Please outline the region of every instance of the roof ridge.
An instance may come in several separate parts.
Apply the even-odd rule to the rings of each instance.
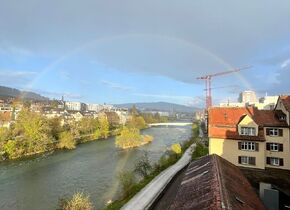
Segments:
[[[220,199],[220,208],[223,209],[230,209],[229,206],[229,202],[227,198],[228,196],[224,194],[227,194],[227,192],[222,189],[226,189],[224,185],[224,183],[222,177],[222,170],[220,170],[220,162],[218,160],[218,156],[214,154],[213,157],[214,165],[217,173],[217,179],[219,187]]]

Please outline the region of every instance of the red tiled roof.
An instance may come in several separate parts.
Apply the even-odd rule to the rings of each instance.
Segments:
[[[265,139],[263,131],[263,127],[268,126],[274,126],[283,127],[287,126],[287,121],[280,121],[277,116],[283,114],[281,111],[265,110],[259,110],[253,107],[214,107],[209,109],[208,120],[209,133],[209,137],[223,138],[230,139],[242,139],[258,141],[264,141]],[[239,123],[247,114],[250,117],[258,124],[259,128],[258,132],[258,136],[241,136],[239,135],[237,127]]]
[[[0,121],[10,121],[11,119],[11,112],[9,111],[3,111],[5,112],[0,112]]]
[[[169,208],[169,210],[173,210],[177,209],[181,210],[202,209],[233,209],[237,210],[252,209],[266,209],[252,188],[250,184],[238,167],[237,167],[228,161],[216,155],[209,155],[201,158],[193,162],[188,166],[176,196]]]
[[[283,95],[285,96],[280,96],[280,99],[282,102],[287,111],[290,111],[290,96],[288,95]]]

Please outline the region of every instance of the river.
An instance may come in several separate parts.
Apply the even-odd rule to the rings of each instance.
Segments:
[[[122,150],[115,148],[113,136],[106,140],[96,141],[78,145],[77,149],[69,151],[58,151],[50,155],[45,155],[35,158],[26,160],[6,162],[0,163],[0,210],[47,210],[56,209],[59,198],[72,195],[75,191],[82,191],[89,194],[91,199],[94,204],[95,209],[99,209],[103,207],[107,201],[118,196],[119,189],[117,175],[120,170],[127,169],[132,169],[136,161],[147,150],[151,162],[156,162],[171,144],[184,141],[189,139],[191,135],[191,126],[175,127],[153,127],[142,131],[143,134],[151,135],[155,138],[152,143],[130,150]]]

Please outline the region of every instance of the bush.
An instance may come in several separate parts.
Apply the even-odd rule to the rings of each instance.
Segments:
[[[60,202],[58,210],[92,210],[93,208],[93,206],[88,195],[86,195],[83,193],[78,192],[74,194],[70,200],[64,199],[60,200]]]
[[[13,140],[8,140],[4,145],[4,151],[8,157],[9,159],[13,159],[18,157],[19,153],[18,155],[17,148],[17,142]]]
[[[124,149],[129,148],[135,147],[139,146],[142,142],[142,137],[139,130],[134,128],[130,128],[124,127],[121,132],[119,136],[116,137],[115,143],[117,147],[124,148]]]
[[[121,187],[123,194],[124,197],[129,196],[132,191],[132,189],[134,185],[136,180],[134,175],[135,174],[129,171],[121,171],[120,173],[119,171],[118,177]]]
[[[152,169],[152,167],[149,160],[148,155],[148,154],[146,151],[141,158],[135,163],[135,167],[134,172],[141,176],[142,178],[146,178],[149,174]]]
[[[59,143],[57,145],[58,148],[62,149],[66,148],[64,149],[74,149],[76,144],[76,141],[72,133],[68,131],[65,131],[60,134]]]
[[[208,155],[208,148],[201,143],[197,143],[196,146],[195,150],[192,154],[192,158],[193,160],[203,156]]]
[[[174,153],[178,155],[179,154],[181,154],[182,150],[181,151],[181,147],[179,143],[175,144],[174,143],[171,147],[171,149]]]

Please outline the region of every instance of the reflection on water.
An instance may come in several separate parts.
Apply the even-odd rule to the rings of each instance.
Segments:
[[[109,138],[108,140],[91,142],[85,144],[79,145],[77,149],[72,151],[60,151],[56,152],[51,155],[44,155],[31,160],[6,162],[0,164],[0,210],[10,210],[17,209],[26,210],[55,209],[59,198],[63,196],[69,196],[78,191],[83,191],[89,193],[96,209],[103,207],[106,202],[118,195],[119,186],[116,175],[123,169],[132,169],[136,160],[143,154],[143,151],[148,151],[150,160],[154,162],[159,159],[162,154],[171,144],[189,139],[191,132],[190,126],[186,127],[156,127],[145,130],[141,133],[154,136],[154,141],[142,147],[130,150],[120,150],[115,148],[114,143],[114,138]]]

